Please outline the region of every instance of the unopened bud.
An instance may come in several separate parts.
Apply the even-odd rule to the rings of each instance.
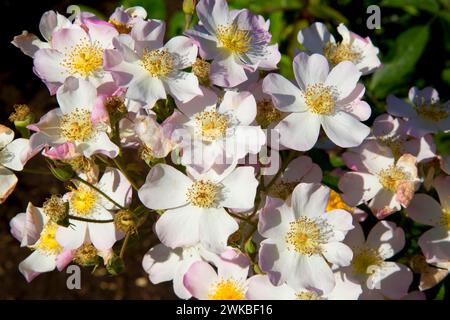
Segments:
[[[114,276],[116,276],[123,272],[125,268],[125,266],[124,262],[122,258],[118,256],[113,256],[108,262],[106,266],[108,273]]]
[[[15,111],[9,115],[9,121],[13,122],[14,123],[16,127],[20,127],[24,128],[30,124],[34,122],[34,116],[31,112],[31,110],[28,105],[24,104],[17,104],[13,106]]]
[[[127,210],[119,210],[114,217],[114,221],[116,229],[125,233],[129,232],[134,233],[136,230],[136,221],[135,217],[133,213]]]
[[[99,258],[97,250],[92,244],[83,244],[82,246],[75,251],[73,261],[79,265],[82,266],[86,267],[93,266],[97,265],[99,262]]]
[[[63,201],[63,199],[57,195],[53,195],[45,201],[43,205],[43,210],[47,217],[52,221],[57,224],[66,227],[70,225],[68,216],[69,206],[67,202]]]
[[[189,15],[193,15],[195,10],[196,0],[183,0],[183,7],[182,5],[183,11],[184,13]]]

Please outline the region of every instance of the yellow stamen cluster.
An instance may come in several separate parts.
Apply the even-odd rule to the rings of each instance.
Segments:
[[[68,70],[71,75],[78,75],[82,77],[87,77],[91,75],[102,67],[103,63],[103,49],[100,44],[101,43],[96,42],[92,43],[88,40],[84,39],[72,48],[66,50],[65,56],[62,62],[62,66]]]
[[[227,49],[231,52],[237,54],[242,54],[247,52],[250,50],[252,38],[249,30],[240,30],[236,24],[231,24],[229,25],[221,25],[217,27],[216,34],[219,45]]]
[[[28,105],[24,104],[17,104],[13,106],[14,110],[14,112],[10,114],[9,118],[9,121],[14,122],[24,121],[27,120],[27,119],[31,113],[30,107]]]
[[[228,279],[226,280],[221,280],[214,284],[210,291],[210,294],[208,295],[208,299],[213,300],[244,300],[245,296],[245,290],[243,285],[233,279]]]
[[[280,198],[285,200],[287,199],[289,195],[291,195],[296,186],[297,186],[298,182],[285,182],[279,181],[281,182],[274,183],[270,189],[269,194],[274,197]]]
[[[115,214],[114,218],[114,222],[117,230],[121,231],[125,233],[129,231],[131,232],[135,232],[136,230],[136,221],[134,216],[132,212],[125,210],[120,210]]]
[[[263,99],[265,100],[258,101],[257,104],[257,113],[256,120],[259,125],[263,128],[267,128],[270,124],[275,122],[281,119],[282,115],[281,111],[275,108],[271,100],[267,99]]]
[[[290,230],[286,233],[285,240],[288,246],[288,250],[293,250],[300,254],[309,256],[322,253],[322,246],[326,241],[326,234],[319,223],[313,220],[306,217],[301,217],[301,218],[290,223]]]
[[[123,113],[127,111],[123,98],[118,96],[111,96],[113,97],[108,97],[105,102],[105,107],[107,111],[111,114]]]
[[[164,77],[168,75],[173,71],[174,63],[172,55],[168,51],[167,49],[163,49],[151,50],[144,49],[143,55],[141,59],[141,63],[142,67],[146,69],[150,73],[152,77],[160,78]]]
[[[345,210],[351,213],[353,213],[355,209],[351,207],[346,204],[343,200],[340,194],[333,190],[331,190],[330,195],[327,206],[326,211],[327,212],[337,209],[340,209]]]
[[[80,216],[89,216],[92,212],[95,207],[98,197],[96,191],[91,188],[83,185],[73,190],[69,201],[71,210]]]
[[[450,230],[450,207],[446,207],[446,206],[447,205],[443,204],[444,207],[442,209],[442,214],[440,222],[440,224]]]
[[[214,141],[224,136],[228,127],[229,121],[227,116],[219,113],[214,110],[209,111],[205,111],[195,114],[194,117],[196,124],[196,134],[201,137],[205,141]]]
[[[192,66],[192,71],[194,74],[198,79],[201,84],[205,85],[209,84],[210,63],[200,58],[197,58],[195,62]]]
[[[97,249],[91,244],[83,244],[82,246],[75,251],[73,261],[76,263],[81,266],[87,266],[91,265],[96,261],[97,257]]]
[[[415,108],[416,112],[417,112],[418,116],[425,120],[436,122],[440,121],[447,118],[450,114],[450,110],[448,106],[449,105],[444,105],[439,102],[428,103],[424,101],[424,102],[419,103]]]
[[[352,262],[352,267],[355,273],[362,275],[369,275],[375,272],[374,268],[381,266],[383,262],[383,260],[377,250],[372,248],[364,247],[362,248],[357,248],[354,250],[354,254]]]
[[[62,162],[66,163],[71,166],[74,171],[79,172],[90,172],[92,171],[95,164],[92,159],[87,158],[83,156],[78,156],[71,159],[65,160]]]
[[[44,227],[36,244],[34,248],[38,250],[42,253],[48,255],[55,255],[59,254],[62,250],[62,248],[56,240],[55,238],[56,232],[58,228],[58,225],[51,222],[48,222]]]
[[[43,210],[47,217],[52,221],[56,223],[62,218],[66,215],[66,211],[67,209],[66,204],[61,197],[60,197],[56,195],[53,195],[45,201],[43,205]]]
[[[406,172],[400,167],[392,165],[385,169],[381,170],[378,174],[379,181],[384,188],[392,192],[396,192],[398,187],[403,181],[410,180],[410,174]]]
[[[323,300],[316,292],[310,291],[304,291],[296,294],[297,301],[298,300]]]
[[[63,116],[60,122],[60,127],[62,136],[68,140],[73,142],[77,141],[82,142],[89,140],[92,136],[95,130],[93,125],[91,121],[91,115],[89,111],[81,108],[77,108],[70,113]]]
[[[132,28],[132,26],[128,24],[125,24],[115,19],[110,19],[108,22],[121,34],[128,34],[131,32]]]
[[[189,202],[193,205],[202,208],[209,208],[213,206],[217,200],[217,196],[219,192],[219,186],[216,184],[209,181],[204,180],[195,181],[189,188],[186,195]]]
[[[391,150],[395,158],[398,159],[402,155],[404,154],[403,145],[405,141],[397,137],[381,137],[383,138],[378,138],[379,141],[386,146]]]
[[[308,86],[304,93],[304,98],[307,105],[311,112],[321,115],[330,115],[334,111],[336,104],[334,93],[331,87],[325,85],[320,83],[316,83]]]
[[[356,63],[361,59],[361,55],[351,44],[341,43],[336,43],[328,42],[324,48],[324,55],[330,63],[330,64],[334,66],[344,61],[350,61]]]

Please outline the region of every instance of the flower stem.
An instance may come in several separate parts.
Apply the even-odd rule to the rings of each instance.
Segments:
[[[120,253],[119,255],[121,259],[123,259],[125,252],[126,247],[128,243],[129,239],[131,235],[131,232],[128,231],[126,234],[124,241],[121,248]]]
[[[86,218],[70,215],[69,214],[68,218],[74,220],[75,220],[92,223],[111,223],[115,221],[113,219],[105,220],[98,220]]]
[[[131,178],[128,173],[117,158],[112,159],[112,160],[118,169],[123,173],[126,178],[130,183],[134,190],[137,192],[139,191],[139,187]]]

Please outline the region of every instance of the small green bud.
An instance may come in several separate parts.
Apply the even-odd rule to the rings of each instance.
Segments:
[[[245,244],[245,251],[250,255],[251,255],[255,254],[256,250],[254,243],[252,242],[251,237],[250,240],[249,238]]]
[[[125,264],[122,258],[118,256],[113,256],[108,262],[106,268],[109,274],[116,276],[123,272],[125,268]]]
[[[183,7],[183,12],[186,14],[193,15],[195,10],[196,0],[183,0],[183,4],[182,9]]]

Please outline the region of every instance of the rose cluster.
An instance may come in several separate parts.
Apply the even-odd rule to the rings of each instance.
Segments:
[[[337,26],[338,39],[320,22],[299,31],[297,39],[302,48],[292,61],[294,79],[287,79],[276,72],[281,55],[277,44],[272,43],[268,20],[245,9],[232,11],[225,0],[200,0],[188,15],[185,34],[165,40],[165,22],[148,18],[143,7],[117,8],[106,22],[89,12],[78,12],[73,20],[51,10],[43,14],[39,26],[42,37],[24,31],[11,42],[33,60],[33,71],[56,97],[57,105],[35,122],[30,107],[18,104],[11,118],[22,137],[14,140],[14,131],[0,125],[0,202],[4,202],[19,181],[12,171],[21,171],[28,160],[39,154],[44,157],[51,173],[65,184],[66,194],[51,194],[39,207],[31,203],[10,222],[12,236],[32,252],[18,267],[28,282],[45,271],[62,270],[72,262],[88,268],[104,265],[112,276],[124,271],[126,264],[125,252],[132,239],[139,241],[138,232],[145,228],[155,233],[160,242],[144,255],[142,265],[152,283],[172,281],[175,294],[182,299],[412,299],[424,299],[423,291],[443,280],[450,268],[450,157],[437,154],[433,134],[450,131],[450,102],[442,102],[434,88],[411,88],[408,100],[389,95],[385,112],[366,125],[373,110],[364,100],[365,88],[360,80],[381,68],[378,48],[343,25]],[[326,170],[312,160],[315,151],[341,160],[348,169]],[[424,233],[405,236],[411,225],[421,225]],[[391,221],[394,215],[402,216],[401,224]],[[199,18],[194,26],[191,19],[194,14]]]

